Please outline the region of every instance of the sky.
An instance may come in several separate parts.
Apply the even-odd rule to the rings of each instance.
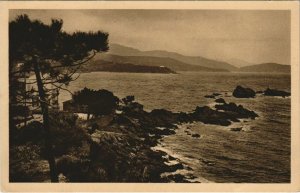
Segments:
[[[181,54],[193,56],[200,56],[225,61],[233,58],[243,60],[252,63],[257,63],[274,62],[284,64],[290,64],[290,11],[284,10],[10,10],[10,20],[21,14],[28,14],[31,19],[38,19],[48,24],[51,22],[51,18],[61,19],[64,21],[63,30],[68,32],[81,31],[94,31],[101,30],[109,33],[109,39],[110,43],[115,43],[139,49],[144,51],[149,50],[163,50],[177,52]]]

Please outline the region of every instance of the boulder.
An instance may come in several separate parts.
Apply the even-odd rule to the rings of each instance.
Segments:
[[[241,86],[237,86],[234,90],[233,92],[233,96],[237,98],[254,98],[256,94],[255,91],[250,88],[245,88]]]
[[[215,100],[215,102],[220,103],[226,103],[224,99],[223,98],[219,98]]]
[[[291,95],[291,93],[284,91],[273,89],[268,88],[264,91],[264,95],[267,96],[279,96],[286,97]]]

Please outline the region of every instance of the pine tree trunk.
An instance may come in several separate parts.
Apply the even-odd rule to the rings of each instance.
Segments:
[[[43,87],[43,83],[41,79],[40,71],[38,63],[34,61],[34,70],[36,78],[38,89],[40,99],[40,103],[42,111],[43,117],[43,123],[45,134],[45,146],[46,154],[48,161],[50,169],[50,172],[51,182],[58,182],[58,176],[55,159],[54,157],[52,144],[52,140],[49,123],[49,118],[48,105],[46,101],[46,97],[45,92]]]
[[[87,116],[87,120],[91,119],[90,118],[90,113],[88,111]]]

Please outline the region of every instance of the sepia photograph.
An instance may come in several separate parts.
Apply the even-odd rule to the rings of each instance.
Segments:
[[[293,26],[291,9],[226,9],[156,8],[139,9],[128,6],[124,8],[76,8],[18,8],[7,9],[8,43],[8,64],[2,63],[8,71],[7,99],[8,107],[8,148],[8,183],[52,183],[91,183],[95,184],[120,183],[196,184],[250,183],[255,184],[292,184],[292,129],[299,129],[299,125],[292,123],[292,108],[298,106],[299,101],[293,99],[299,92],[299,74],[295,74],[298,82],[293,81],[293,70],[299,73],[299,63],[294,63],[292,56],[292,42]]]

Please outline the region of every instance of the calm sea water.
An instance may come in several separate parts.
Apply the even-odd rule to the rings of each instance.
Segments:
[[[260,117],[255,120],[248,120],[226,127],[195,123],[187,125],[180,125],[175,135],[164,137],[159,148],[164,150],[176,157],[181,162],[192,169],[189,173],[197,176],[199,181],[206,182],[242,182],[265,183],[285,183],[290,181],[290,144],[291,140],[290,117],[290,98],[271,97],[259,96],[253,99],[237,99],[231,96],[223,97],[227,102],[235,102],[255,111]],[[234,88],[238,85],[249,87],[257,91],[266,89],[267,87],[290,91],[291,78],[289,74],[232,73],[198,73],[194,72],[175,74],[150,74],[128,73],[116,73],[96,72],[82,74],[78,80],[70,84],[69,89],[75,91],[86,87],[94,89],[106,89],[111,91],[120,98],[129,95],[134,95],[137,101],[144,105],[146,110],[151,110],[157,108],[163,108],[175,111],[192,111],[197,106],[214,105],[214,100],[203,97],[214,92],[231,95]],[[62,92],[59,98],[60,103],[71,98],[67,92]],[[201,134],[201,138],[193,138],[185,133],[187,127],[193,133]],[[243,127],[242,131],[238,132],[230,131],[234,127]]]

